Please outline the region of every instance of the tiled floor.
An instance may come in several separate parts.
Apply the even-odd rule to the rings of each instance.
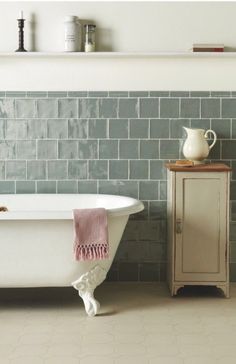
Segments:
[[[213,289],[188,290],[175,298],[171,298],[165,285],[128,283],[106,283],[97,289],[96,294],[102,305],[100,316],[92,318],[86,317],[81,301],[73,289],[4,290],[0,290],[0,364],[100,364],[236,364],[236,285],[231,285],[231,299],[224,299]]]

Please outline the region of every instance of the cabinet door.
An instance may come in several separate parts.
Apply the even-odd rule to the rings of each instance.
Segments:
[[[212,173],[197,172],[191,173],[178,172],[176,175],[176,208],[175,255],[175,280],[180,281],[226,281],[226,276],[227,223],[227,173]]]

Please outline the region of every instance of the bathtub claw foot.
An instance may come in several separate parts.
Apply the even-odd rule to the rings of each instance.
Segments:
[[[77,280],[73,282],[72,281],[72,286],[77,290],[78,290],[79,295],[83,300],[85,308],[86,313],[91,317],[96,315],[98,312],[100,307],[100,303],[94,298],[94,292],[95,288],[99,285],[105,280],[106,276],[106,271],[98,265],[97,264],[94,268],[89,271],[85,273]]]

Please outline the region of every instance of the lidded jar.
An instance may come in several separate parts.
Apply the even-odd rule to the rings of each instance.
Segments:
[[[81,25],[77,16],[66,16],[65,19],[64,23],[65,27],[65,51],[68,52],[72,52],[81,51],[82,40],[82,36]]]
[[[95,35],[96,25],[90,24],[86,24],[84,25],[85,31],[85,41],[84,48],[85,52],[95,52]]]

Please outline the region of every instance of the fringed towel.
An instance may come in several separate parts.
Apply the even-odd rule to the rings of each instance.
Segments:
[[[109,248],[108,243],[108,239],[107,216],[106,209],[102,208],[95,208],[91,209],[77,209],[73,210],[74,218],[74,227],[75,237],[74,248],[75,260],[90,260],[103,259],[108,258],[108,252]]]

